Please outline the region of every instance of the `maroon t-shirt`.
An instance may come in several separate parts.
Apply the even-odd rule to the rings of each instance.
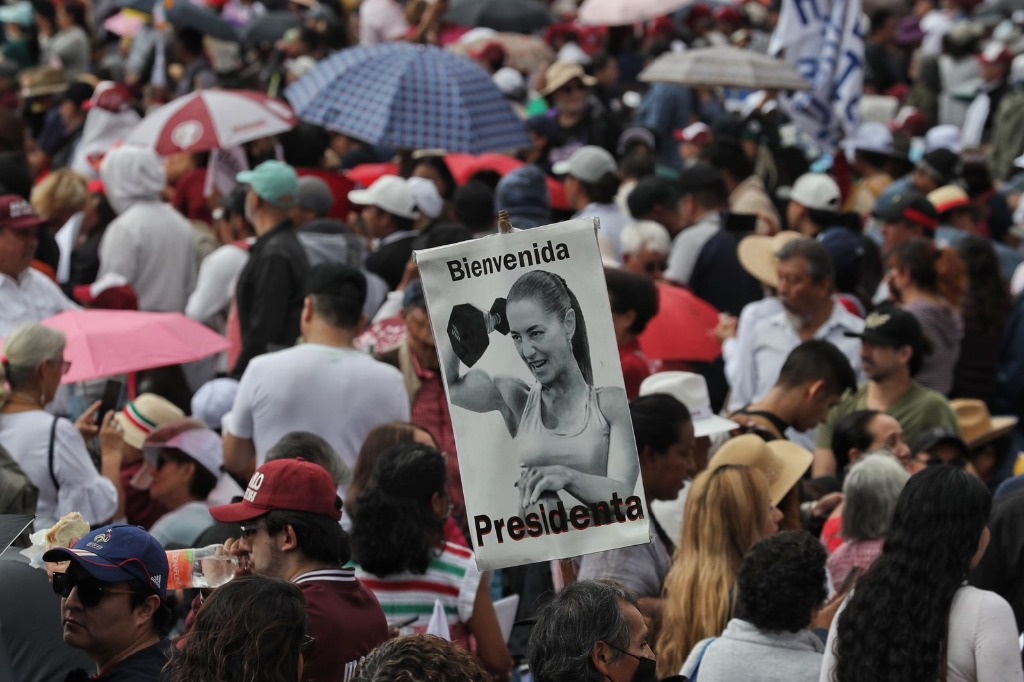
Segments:
[[[316,641],[306,659],[303,678],[311,682],[337,682],[352,680],[360,659],[389,638],[389,630],[384,613],[375,596],[356,578],[352,569],[311,571],[293,580],[306,597],[310,634]]]

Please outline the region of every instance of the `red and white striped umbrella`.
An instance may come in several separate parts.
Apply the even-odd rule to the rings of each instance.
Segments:
[[[184,152],[198,152],[232,147],[289,130],[296,125],[297,119],[288,104],[255,91],[208,89],[197,91],[172,101],[154,110],[141,120],[124,141],[128,145],[137,145],[155,149],[158,154],[166,155]]]

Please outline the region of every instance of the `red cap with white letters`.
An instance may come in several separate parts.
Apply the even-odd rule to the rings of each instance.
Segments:
[[[243,523],[277,510],[303,512],[327,516],[340,521],[342,504],[332,477],[323,467],[300,458],[274,460],[264,464],[254,473],[240,502],[210,508],[210,513],[217,521],[225,523]]]
[[[20,196],[16,195],[2,195],[0,199],[0,228],[23,229],[33,229],[46,221],[37,216],[30,203]]]

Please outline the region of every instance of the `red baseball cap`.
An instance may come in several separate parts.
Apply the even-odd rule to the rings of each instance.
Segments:
[[[0,199],[0,228],[23,229],[34,229],[46,221],[37,216],[30,203],[20,196],[16,195],[2,195]]]
[[[303,512],[327,516],[335,520],[340,520],[342,503],[337,493],[334,481],[328,472],[320,466],[299,458],[274,460],[266,463],[255,472],[250,481],[241,502],[211,508],[210,513],[216,521],[227,523],[242,523],[259,517],[276,510]]]

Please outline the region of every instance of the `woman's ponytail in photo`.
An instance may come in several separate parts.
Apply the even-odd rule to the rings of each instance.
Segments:
[[[570,304],[575,316],[575,331],[571,343],[573,354],[576,359],[581,372],[588,385],[593,385],[593,374],[589,344],[586,326],[580,305],[575,295],[560,275],[554,274],[567,294]]]

